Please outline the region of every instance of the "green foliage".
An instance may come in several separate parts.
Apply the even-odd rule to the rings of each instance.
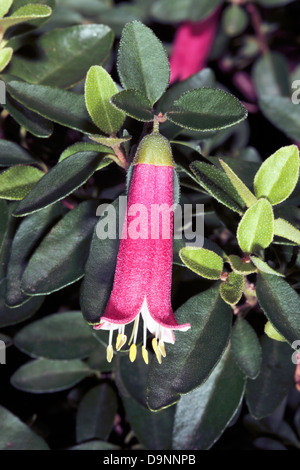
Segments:
[[[110,102],[111,97],[118,92],[118,88],[104,68],[97,66],[92,66],[88,72],[85,84],[85,98],[87,109],[94,123],[104,132],[110,135],[119,130],[123,123],[126,115],[112,106]]]
[[[254,179],[254,184],[255,194],[257,198],[263,197],[268,199],[273,206],[283,201],[289,197],[295,188],[299,177],[299,151],[297,146],[292,145],[280,149],[267,159],[265,161],[261,166]]]
[[[300,384],[297,341],[300,337],[299,296],[300,237],[299,134],[300,69],[297,64],[296,21],[300,6],[288,0],[259,0],[255,2],[225,4],[223,0],[134,0],[117,4],[112,0],[1,0],[0,13],[0,92],[6,92],[0,114],[0,354],[5,343],[6,364],[1,382],[1,424],[0,449],[109,450],[193,450],[235,448],[299,450],[299,401],[295,387]],[[140,141],[154,129],[167,146],[172,145],[173,201],[180,204],[184,218],[178,217],[173,247],[166,241],[159,254],[161,270],[168,261],[174,283],[164,293],[158,280],[154,293],[149,290],[156,273],[149,274],[145,293],[131,292],[129,284],[123,297],[140,296],[136,303],[146,302],[151,316],[141,313],[148,329],[143,329],[142,317],[134,335],[133,322],[126,326],[127,343],[119,350],[122,323],[102,323],[113,286],[120,241],[123,197],[131,188],[133,161]],[[154,175],[149,184],[136,187],[137,200],[165,195],[167,182]],[[121,271],[133,265],[140,246],[146,261],[161,244],[137,238]],[[203,212],[205,221],[202,249],[192,243],[190,233],[202,227]],[[155,318],[152,294],[166,302]],[[122,296],[118,296],[115,307],[116,322],[122,320]],[[151,147],[151,164],[160,162],[160,146]],[[177,325],[191,324],[181,331],[166,326],[176,319]],[[186,204],[191,204],[191,218],[186,219]],[[130,310],[134,316],[139,309],[133,300]],[[147,157],[138,164],[150,164]],[[284,37],[284,48],[277,40]]]
[[[134,89],[145,95],[149,100],[152,105],[160,98],[168,86],[170,75],[170,71],[166,53],[161,43],[151,30],[138,21],[134,21],[126,25],[122,33],[118,54],[118,70],[122,86],[126,89]]]
[[[186,247],[181,249],[179,253],[180,257],[183,262],[187,267],[201,276],[210,279],[219,279],[222,273],[223,267],[223,261],[221,257],[212,251],[202,248],[190,247]]]
[[[237,235],[238,242],[242,251],[245,253],[252,253],[269,246],[273,239],[274,235],[274,217],[271,205],[266,199],[260,199],[246,211],[238,226]]]
[[[237,124],[242,121],[247,117],[247,111],[239,101],[232,95],[219,89],[203,88],[188,91],[175,101],[167,114],[169,120],[174,123],[187,129],[204,132],[224,129],[233,125]]]

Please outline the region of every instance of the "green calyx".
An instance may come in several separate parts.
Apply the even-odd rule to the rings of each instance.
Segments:
[[[144,137],[140,143],[136,152],[133,164],[149,164],[159,166],[167,166],[174,167],[174,164],[171,147],[168,139],[161,135],[158,131],[155,131],[150,134]]]

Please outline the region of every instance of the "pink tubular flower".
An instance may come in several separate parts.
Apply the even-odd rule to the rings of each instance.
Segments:
[[[148,329],[154,336],[152,342],[153,348],[159,362],[161,362],[161,356],[165,356],[164,342],[174,343],[175,339],[173,329],[186,330],[190,328],[190,324],[178,325],[174,316],[171,304],[172,261],[173,253],[173,176],[174,166],[169,141],[157,132],[153,132],[142,140],[137,151],[133,166],[133,170],[128,197],[127,210],[118,256],[112,292],[104,313],[95,329],[104,329],[109,330],[109,344],[107,350],[107,360],[111,361],[113,354],[112,338],[114,330],[118,330],[116,349],[119,350],[126,343],[125,326],[133,322],[132,342],[129,355],[131,361],[135,360],[137,352],[136,342],[140,316],[143,321],[143,340],[142,353],[144,360],[148,364],[148,353],[146,347]],[[140,231],[139,237],[132,236],[131,228],[135,223],[137,209],[139,213],[139,224],[145,229]],[[163,209],[158,217],[153,216],[158,207]],[[166,211],[168,215],[168,222],[166,226],[163,222]]]
[[[218,24],[219,9],[217,9],[208,17],[203,20],[197,22],[185,21],[178,29],[175,37],[172,54],[170,58],[171,76],[170,84],[178,80],[183,80],[205,68],[207,60],[213,44]]]

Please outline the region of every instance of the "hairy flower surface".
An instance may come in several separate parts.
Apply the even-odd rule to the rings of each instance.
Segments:
[[[107,352],[107,357],[110,362],[113,356],[113,348],[112,343],[114,330],[118,331],[116,349],[119,350],[127,341],[125,330],[126,325],[133,323],[132,337],[129,356],[131,361],[135,360],[137,352],[136,345],[140,318],[143,320],[143,341],[142,352],[144,360],[148,364],[147,339],[147,329],[153,334],[152,346],[159,362],[165,354],[164,343],[174,343],[175,339],[173,330],[179,329],[185,331],[190,328],[190,324],[178,325],[171,306],[171,293],[173,246],[173,177],[174,167],[169,141],[155,131],[142,140],[135,158],[128,196],[127,210],[117,262],[114,279],[113,289],[105,311],[95,329],[105,329],[110,331]],[[132,227],[138,222],[142,230],[135,237],[136,231],[132,232]]]

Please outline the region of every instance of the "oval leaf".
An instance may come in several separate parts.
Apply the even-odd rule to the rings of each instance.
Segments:
[[[0,418],[2,430],[0,438],[0,450],[49,450],[48,446],[44,440],[40,436],[36,435],[33,431],[14,415],[8,410],[1,406],[0,407]]]
[[[262,357],[261,347],[254,329],[250,325],[249,323],[240,316],[238,316],[232,330],[231,343],[232,351],[234,358],[242,372],[249,378],[254,379],[258,376],[261,367]]]
[[[237,232],[237,237],[241,250],[246,253],[251,253],[264,248],[267,248],[273,240],[274,234],[274,217],[272,207],[268,201],[264,199],[261,199],[249,208],[244,215],[239,224]]]
[[[299,175],[299,148],[295,145],[283,147],[276,152],[264,161],[257,173],[254,180],[254,187],[255,193],[258,198],[264,197],[268,199],[272,205],[278,204],[288,198],[293,191],[298,181]]]
[[[191,247],[185,247],[180,250],[179,255],[184,264],[190,269],[198,274],[203,277],[210,279],[219,279],[223,269],[223,259],[218,255],[212,251],[203,248]]]
[[[79,359],[86,357],[92,353],[98,347],[98,342],[94,337],[90,328],[83,319],[80,311],[70,311],[61,313],[53,314],[42,319],[34,322],[21,329],[14,338],[14,343],[16,347],[33,357],[62,360]]]
[[[230,305],[234,305],[238,303],[241,298],[243,291],[245,283],[245,278],[243,274],[239,274],[235,272],[231,272],[226,280],[220,284],[220,294],[223,300]]]
[[[256,291],[259,304],[263,310],[268,319],[276,329],[291,345],[296,340],[300,338],[300,318],[299,314],[300,308],[300,298],[296,291],[284,280],[280,277],[261,272],[257,278]]]
[[[292,350],[287,344],[272,340],[265,335],[262,340],[262,363],[261,372],[255,380],[251,380],[247,382],[246,397],[247,404],[252,416],[257,419],[261,419],[271,414],[281,403],[290,388],[293,384],[294,365],[291,360]]]
[[[129,116],[140,121],[148,122],[153,120],[153,112],[151,104],[147,97],[137,90],[130,90],[125,90],[113,96],[111,100],[112,104],[116,106],[117,108],[122,110]]]
[[[118,88],[108,73],[103,67],[98,66],[94,66],[89,69],[85,84],[85,100],[87,109],[94,123],[104,132],[110,135],[115,133],[119,130],[123,123],[125,118],[124,112],[117,109],[110,104],[110,98],[118,92]]]
[[[162,44],[150,29],[138,21],[134,21],[127,24],[123,30],[118,53],[118,71],[122,85],[126,89],[135,89],[139,91],[147,97],[152,105],[161,97],[169,84],[170,72],[169,64],[166,52]]]
[[[29,261],[23,275],[21,287],[24,292],[30,295],[39,295],[51,293],[64,287],[80,279],[84,274],[84,268],[87,258],[93,229],[96,222],[95,211],[96,213],[96,205],[88,201],[85,201],[65,215],[62,220],[57,223],[36,249]]]
[[[34,188],[18,206],[15,210],[14,216],[24,216],[44,208],[64,198],[86,182],[98,168],[100,163],[104,156],[103,154],[96,152],[79,152],[62,161],[56,165],[47,173],[44,176]]]
[[[115,391],[110,385],[104,383],[89,390],[80,403],[77,416],[76,429],[76,435],[78,443],[89,440],[96,439],[106,440],[112,430],[118,407],[118,400]]]
[[[36,184],[44,175],[42,171],[34,167],[25,165],[16,165],[1,173],[0,174],[0,198],[10,200],[22,200],[31,190]]]
[[[176,101],[173,104],[167,114],[169,120],[175,124],[188,129],[199,131],[211,131],[223,129],[234,125],[244,120],[247,116],[247,112],[243,105],[232,95],[220,89],[206,88],[201,88],[186,92]]]
[[[219,290],[217,286],[191,298],[177,310],[176,315],[178,323],[190,322],[192,328],[185,333],[175,332],[176,340],[174,345],[166,345],[166,357],[160,365],[155,358],[151,361],[148,378],[147,391],[147,398],[150,409],[157,410],[170,405],[178,401],[181,395],[189,392],[205,381],[221,357],[228,342],[231,328],[232,310],[219,296]]]
[[[16,389],[32,393],[49,393],[56,392],[68,389],[74,386],[87,376],[91,375],[92,371],[80,360],[63,361],[59,360],[38,359],[27,363],[16,371],[11,378],[11,383]]]
[[[176,408],[173,436],[173,449],[180,450],[207,450],[217,441],[237,412],[239,408],[243,398],[245,386],[245,378],[239,369],[236,365],[231,352],[227,350],[219,363],[209,377],[206,382],[189,394],[182,397]]]
[[[111,30],[108,26],[99,24],[91,24],[87,25],[79,25],[55,29],[40,37],[36,42],[36,47],[43,51],[43,54],[36,59],[20,57],[15,56],[11,64],[10,74],[16,76],[29,83],[54,86],[58,88],[66,88],[79,82],[85,77],[86,73],[90,66],[103,63],[109,55],[110,50],[112,46],[114,36]]]

